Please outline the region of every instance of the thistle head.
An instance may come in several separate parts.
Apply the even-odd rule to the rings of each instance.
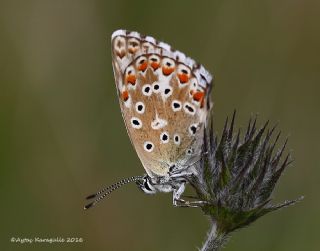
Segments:
[[[272,205],[270,197],[283,171],[291,164],[292,160],[290,153],[284,155],[285,148],[287,144],[287,140],[278,148],[277,143],[280,137],[280,132],[274,136],[276,127],[268,128],[268,121],[258,130],[256,125],[257,119],[250,119],[245,133],[241,133],[240,130],[234,133],[235,113],[234,111],[230,124],[227,118],[220,140],[213,131],[212,122],[210,122],[204,136],[203,155],[203,160],[197,165],[198,175],[190,182],[201,199],[207,202],[202,208],[205,213],[209,215],[216,223],[219,230],[227,234],[237,229],[248,225],[260,217],[268,213],[293,204],[299,200],[286,201],[277,205]]]

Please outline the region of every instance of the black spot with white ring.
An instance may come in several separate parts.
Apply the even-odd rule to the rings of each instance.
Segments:
[[[150,141],[146,141],[144,144],[144,150],[148,152],[152,152],[154,148],[154,144]]]
[[[137,126],[141,124],[140,123],[138,120],[134,119],[133,118],[132,123]]]
[[[145,84],[142,89],[142,91],[143,95],[147,96],[151,96],[152,94],[151,85],[147,84]]]
[[[171,105],[172,109],[174,112],[179,111],[181,110],[182,106],[180,101],[176,100],[174,100]]]
[[[138,118],[134,117],[132,118],[131,119],[131,123],[132,127],[136,129],[140,129],[142,126],[142,121]]]
[[[135,106],[137,113],[142,114],[145,112],[145,107],[144,103],[139,101],[140,102],[137,102]]]
[[[153,92],[155,93],[159,93],[160,91],[160,86],[156,81],[153,85],[152,83]]]
[[[164,89],[164,96],[167,98],[172,95],[172,88],[170,87],[168,87]]]
[[[191,126],[190,124],[189,131],[190,135],[192,135],[192,136],[196,134],[198,128],[198,124],[192,124]]]
[[[186,154],[188,155],[192,155],[194,151],[192,148],[190,148],[186,150]]]
[[[185,112],[191,115],[194,115],[195,113],[195,107],[189,103],[187,101],[184,105],[184,108]]]
[[[161,143],[168,143],[169,141],[169,134],[166,132],[162,132],[164,133],[161,133],[160,137]]]
[[[179,145],[181,141],[180,136],[177,134],[175,134],[173,138],[174,139],[174,143],[177,145]]]

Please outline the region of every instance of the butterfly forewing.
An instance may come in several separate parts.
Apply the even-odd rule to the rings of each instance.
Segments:
[[[203,138],[203,132],[210,103],[209,88],[212,77],[202,66],[198,65],[191,59],[187,57],[182,53],[177,51],[172,51],[170,45],[160,42],[149,36],[144,37],[136,32],[129,32],[120,29],[112,35],[112,50],[114,74],[122,113],[130,139],[145,169],[149,176],[166,176],[171,166],[183,168],[191,164],[195,157],[200,155]]]

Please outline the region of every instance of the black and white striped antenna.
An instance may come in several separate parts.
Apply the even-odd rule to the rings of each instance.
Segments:
[[[123,179],[114,184],[104,188],[98,192],[94,194],[90,195],[85,198],[88,200],[95,199],[95,200],[85,206],[84,207],[85,210],[90,208],[94,206],[111,193],[124,185],[132,182],[141,181],[143,180],[144,176],[134,176],[132,177]]]

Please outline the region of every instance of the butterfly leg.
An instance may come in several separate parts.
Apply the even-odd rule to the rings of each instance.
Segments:
[[[208,203],[205,201],[189,201],[179,200],[179,204],[175,206],[180,207],[189,207],[196,208],[204,206],[204,205]]]
[[[186,182],[184,181],[182,181],[179,185],[179,187],[174,189],[173,192],[173,205],[175,206],[179,206],[178,202],[182,203],[186,202],[182,199],[181,200],[181,196],[185,190],[186,186]]]
[[[186,186],[186,182],[184,181],[182,182],[181,182],[178,188],[173,190],[173,205],[176,207],[194,207],[192,208],[200,207],[207,203],[208,202],[202,201],[187,201],[183,199],[181,199],[182,195],[185,190]]]
[[[192,172],[184,171],[180,171],[175,173],[173,172],[169,174],[170,176],[170,178],[180,178],[191,177],[195,174]]]
[[[191,196],[184,196],[182,195],[185,190],[186,184],[185,180],[184,182],[182,182],[178,188],[173,190],[173,205],[176,207],[189,207],[196,208],[204,206],[204,205],[208,203],[205,201],[195,200],[197,201],[187,201],[181,198],[181,197],[188,198],[198,199],[197,197]]]

